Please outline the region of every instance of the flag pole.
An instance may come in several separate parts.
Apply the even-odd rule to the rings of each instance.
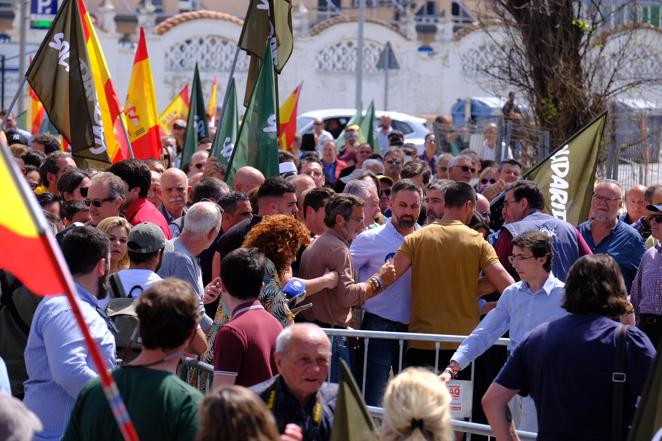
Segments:
[[[6,126],[8,117],[11,113],[27,81],[27,75],[26,73],[20,83],[16,93],[11,102],[7,110],[7,112],[6,116],[3,121],[1,130],[4,131]]]
[[[6,147],[0,147],[0,154],[7,165],[12,178],[16,183],[22,198],[31,216],[35,221],[38,235],[45,239],[48,243],[47,249],[50,254],[51,259],[57,263],[65,283],[65,295],[71,307],[75,319],[81,332],[100,377],[102,387],[124,440],[129,441],[139,441],[138,437],[117,387],[105,364],[98,347],[91,335],[89,329],[84,320],[79,306],[74,294],[75,290],[75,285],[59,246],[50,230],[44,227],[45,222],[41,210],[36,208],[36,200],[27,187],[27,182],[20,176],[15,163],[9,155]]]
[[[222,121],[225,112],[229,97],[231,82],[233,78],[235,70],[238,60],[240,49],[239,45],[237,45],[234,56],[229,75],[220,113],[219,116],[219,121]],[[209,156],[216,157],[218,148],[216,141],[216,137],[219,136],[219,130],[216,130],[214,137],[213,144],[214,148]]]
[[[124,119],[121,117],[124,116],[124,111],[121,111],[120,116],[120,121],[123,132],[125,137],[127,141],[127,145],[129,153],[131,159],[134,159],[135,157],[130,140],[127,129],[124,123]]]

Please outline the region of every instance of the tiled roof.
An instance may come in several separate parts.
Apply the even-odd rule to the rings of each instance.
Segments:
[[[242,26],[244,21],[230,14],[216,11],[200,10],[198,11],[194,11],[181,13],[167,19],[160,23],[153,29],[156,34],[163,34],[169,31],[177,25],[194,20],[201,19],[224,20]]]
[[[340,16],[332,17],[317,24],[310,29],[309,34],[313,36],[317,35],[323,31],[337,24],[358,22],[358,17],[351,15],[342,15]],[[404,38],[407,39],[407,37],[404,33],[400,31],[398,27],[384,20],[366,17],[364,22],[380,25],[388,28],[399,34]]]

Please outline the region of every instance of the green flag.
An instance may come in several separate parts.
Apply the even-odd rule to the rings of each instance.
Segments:
[[[374,101],[371,102],[364,116],[363,116],[359,125],[360,126],[359,143],[369,143],[372,147],[373,153],[380,153],[380,147],[378,142],[376,142],[374,127],[375,114],[375,110]]]
[[[234,149],[229,163],[226,182],[231,186],[233,177],[237,169],[243,166],[252,166],[261,171],[265,177],[278,176],[279,172],[277,129],[276,115],[277,107],[275,93],[275,86],[274,71],[271,57],[265,56],[259,74],[255,88],[242,122]]]
[[[587,219],[593,191],[599,148],[607,115],[605,111],[572,137],[562,146],[526,173],[523,178],[535,181],[545,195],[547,211],[554,216],[576,226]]]
[[[237,138],[238,132],[238,120],[239,122],[236,92],[236,87],[234,77],[230,80],[228,102],[222,112],[222,117],[214,140],[214,144],[212,150],[212,154],[216,156],[220,164],[227,169]]]
[[[253,92],[259,71],[265,45],[268,40],[273,63],[277,72],[280,73],[289,59],[293,50],[293,34],[291,8],[291,0],[251,0],[247,11],[239,41],[239,47],[248,52],[251,56],[244,99],[244,104],[247,105]]]
[[[209,136],[207,121],[208,121],[197,63],[195,67],[190,99],[190,104],[181,162],[182,167],[190,162],[191,156],[196,152],[198,145],[198,141]]]
[[[649,372],[643,390],[642,396],[634,416],[631,430],[628,437],[628,441],[649,441],[654,439],[659,440],[662,436],[662,359],[658,346],[658,352]]]
[[[372,441],[376,439],[375,434],[375,427],[372,419],[368,412],[360,391],[345,361],[340,359],[341,372],[341,376],[335,410],[334,421],[331,436],[331,441]]]
[[[64,0],[52,24],[42,42],[26,74],[28,82],[42,103],[52,124],[67,140],[71,146],[73,156],[80,167],[107,168],[111,162],[107,148],[101,112],[92,75],[81,14],[77,0]]]
[[[345,132],[345,128],[355,124],[360,126],[363,118],[362,115],[362,109],[357,109],[354,114],[347,123],[335,141],[338,152],[342,151],[344,147],[345,137],[344,139]]]

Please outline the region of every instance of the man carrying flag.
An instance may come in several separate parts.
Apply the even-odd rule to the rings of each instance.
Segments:
[[[136,159],[160,158],[160,135],[157,120],[156,97],[150,61],[147,49],[144,29],[140,27],[140,38],[136,52],[126,100],[125,110],[128,122],[128,131]]]
[[[51,122],[72,146],[72,153],[80,167],[93,167],[105,169],[110,163],[130,157],[130,145],[125,132],[124,120],[102,51],[83,0],[65,0],[26,74],[28,82],[44,106]]]

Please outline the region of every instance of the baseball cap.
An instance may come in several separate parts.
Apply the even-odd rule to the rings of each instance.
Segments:
[[[27,145],[29,143],[28,142],[27,138],[17,131],[12,129],[10,129],[5,132],[8,144],[8,145],[19,144]]]
[[[134,226],[129,233],[127,245],[129,250],[130,251],[138,253],[153,253],[163,248],[167,251],[172,251],[173,247],[172,242],[166,240],[165,234],[163,232],[159,227],[154,224],[148,222],[144,222]]]
[[[25,406],[22,402],[7,394],[0,392],[0,439],[10,441],[27,441],[32,440],[34,433],[43,431],[43,426],[38,417]]]
[[[296,166],[293,162],[287,161],[285,162],[281,162],[279,165],[279,173],[281,176],[285,174],[290,175],[295,175],[297,174],[297,170]]]
[[[173,127],[186,128],[187,124],[185,120],[181,119],[176,119],[173,123]]]
[[[377,179],[381,182],[382,181],[384,181],[392,185],[394,184],[393,179],[387,176],[383,175],[376,175]]]
[[[647,210],[654,212],[662,212],[662,204],[655,205],[651,204],[650,204],[646,206]]]

